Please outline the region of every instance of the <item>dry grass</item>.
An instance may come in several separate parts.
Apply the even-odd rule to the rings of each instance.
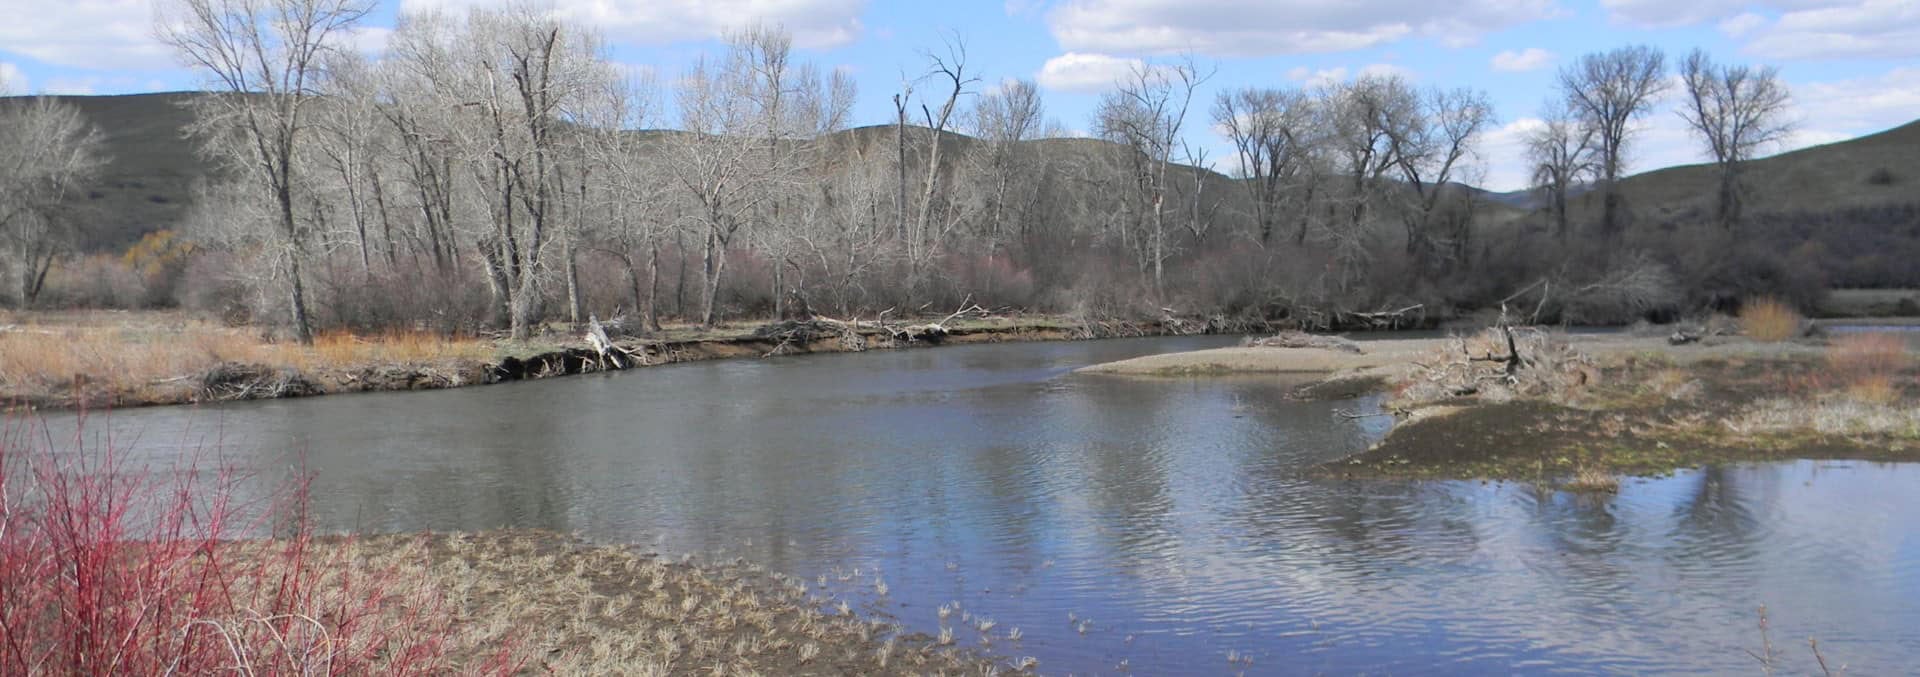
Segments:
[[[0,317],[0,399],[72,400],[123,405],[189,401],[200,377],[222,364],[248,364],[309,374],[385,365],[413,365],[486,360],[498,354],[493,342],[479,339],[453,338],[422,332],[392,333],[372,337],[330,332],[317,337],[313,346],[271,341],[246,329],[234,328],[176,315],[142,314],[48,315]]]
[[[1825,357],[1830,376],[1840,380],[1841,391],[1846,399],[1861,404],[1886,406],[1894,403],[1902,396],[1897,378],[1913,364],[1904,338],[1888,333],[1867,333],[1840,337],[1830,341]]]
[[[1858,436],[1885,436],[1920,439],[1920,408],[1856,400],[1851,397],[1838,397],[1816,402],[1784,398],[1760,401],[1726,423],[1727,429],[1741,435],[1776,433],[1812,432],[1822,434]]]
[[[1802,317],[1793,307],[1778,299],[1762,298],[1748,301],[1741,309],[1738,318],[1743,332],[1753,340],[1765,342],[1780,342],[1788,340],[1799,334],[1804,321]]]

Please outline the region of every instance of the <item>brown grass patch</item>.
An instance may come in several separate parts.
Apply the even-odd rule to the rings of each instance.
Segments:
[[[1781,342],[1799,335],[1804,319],[1794,308],[1783,301],[1773,298],[1762,298],[1747,302],[1740,310],[1739,321],[1744,333],[1754,340],[1766,342]]]
[[[489,360],[498,353],[492,341],[419,332],[399,332],[362,337],[343,332],[322,334],[312,346],[272,341],[250,331],[177,316],[131,315],[119,322],[100,321],[101,317],[48,317],[55,324],[38,324],[34,316],[23,316],[24,323],[0,322],[0,398],[26,398],[45,401],[84,401],[96,404],[135,404],[190,401],[199,377],[224,364],[241,364],[313,374],[383,365],[416,365]]]

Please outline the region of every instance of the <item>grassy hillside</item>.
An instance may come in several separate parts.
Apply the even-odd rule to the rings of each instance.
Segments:
[[[88,249],[115,250],[124,248],[146,233],[176,225],[185,215],[193,184],[204,175],[204,163],[195,155],[193,143],[183,135],[193,116],[183,105],[190,95],[183,92],[116,96],[63,96],[55,98],[79,108],[102,132],[110,162],[98,183],[76,199],[84,200],[85,244]]]
[[[1745,179],[1750,191],[1746,213],[1754,215],[1770,212],[1833,210],[1920,201],[1920,121],[1889,130],[1845,141],[1806,148],[1753,161],[1747,168]],[[1715,166],[1703,164],[1664,168],[1631,176],[1620,184],[1630,209],[1641,222],[1661,223],[1690,213],[1711,214],[1719,175]],[[1589,193],[1576,200],[1576,208],[1598,214],[1599,194]]]

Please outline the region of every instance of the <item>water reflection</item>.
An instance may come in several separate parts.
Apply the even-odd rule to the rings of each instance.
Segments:
[[[1228,671],[1227,652],[1253,657],[1248,673],[1750,672],[1756,605],[1767,603],[1782,647],[1811,635],[1858,674],[1899,672],[1920,650],[1919,466],[1803,463],[1711,468],[1626,485],[1617,497],[1578,497],[1521,485],[1310,480],[1299,469],[1366,446],[1386,421],[1338,417],[1336,410],[1370,405],[1285,402],[1286,384],[1273,379],[1135,381],[1070,375],[1081,364],[1225,342],[1207,338],[1014,345],[685,365],[632,373],[433,393],[391,394],[115,414],[111,429],[140,436],[140,453],[164,459],[209,442],[262,473],[285,472],[303,463],[316,474],[313,514],[327,529],[385,531],[544,527],[677,552],[743,555],[871,604],[919,631],[938,627],[937,606],[953,602],[997,622],[993,650],[1039,657],[1048,672],[1111,673],[1123,659],[1139,674]]]

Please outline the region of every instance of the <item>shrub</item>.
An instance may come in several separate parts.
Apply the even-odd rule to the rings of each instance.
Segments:
[[[1843,376],[1860,376],[1876,374],[1892,374],[1910,365],[1910,358],[1906,343],[1901,337],[1891,333],[1876,332],[1845,335],[1830,341],[1825,357],[1833,371]]]
[[[1751,339],[1767,342],[1779,342],[1788,340],[1799,334],[1803,318],[1797,311],[1785,302],[1772,298],[1761,298],[1744,303],[1738,315],[1742,331]]]
[[[1891,186],[1896,180],[1895,175],[1887,168],[1883,167],[1875,170],[1868,175],[1867,181],[1870,185],[1881,186]]]
[[[12,675],[61,674],[442,674],[456,671],[444,640],[452,623],[438,595],[401,567],[371,569],[317,553],[305,522],[284,517],[303,514],[304,484],[297,483],[258,503],[240,499],[242,482],[230,469],[206,474],[193,466],[156,472],[133,466],[112,442],[92,442],[83,430],[72,435],[74,449],[55,449],[44,432],[11,418],[0,429],[0,530],[0,673]],[[291,531],[272,541],[233,540],[290,525]],[[503,673],[502,666],[471,665],[467,669]]]
[[[1901,394],[1894,377],[1911,364],[1905,341],[1898,336],[1886,333],[1866,333],[1844,336],[1833,340],[1827,349],[1826,359],[1832,375],[1842,380],[1846,398],[1858,403],[1887,405],[1897,400]]]

